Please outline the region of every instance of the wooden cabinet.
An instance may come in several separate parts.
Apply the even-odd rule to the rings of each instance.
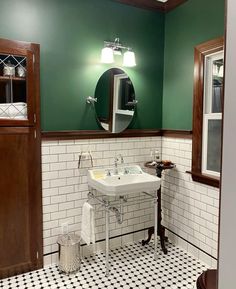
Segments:
[[[39,92],[39,45],[21,42],[0,39],[0,173],[0,278],[10,276],[32,270],[42,267],[42,205],[41,182],[41,150],[40,127]],[[22,65],[21,71],[16,68]],[[15,65],[15,71],[10,71]],[[10,62],[6,61],[11,58]]]
[[[39,67],[39,46],[36,44],[26,43],[14,41],[0,39],[0,126],[31,126],[35,124],[36,108],[40,103],[35,103],[39,98],[39,87],[37,83],[39,76],[37,67]]]

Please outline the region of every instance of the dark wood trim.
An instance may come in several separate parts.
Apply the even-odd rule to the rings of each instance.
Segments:
[[[192,131],[190,130],[169,130],[163,129],[162,132],[162,136],[167,137],[179,138],[183,138],[192,139]]]
[[[35,155],[34,166],[35,176],[37,176],[34,181],[35,183],[32,187],[34,186],[34,193],[33,197],[34,209],[34,219],[35,233],[37,236],[37,240],[35,240],[35,249],[37,249],[38,254],[38,258],[35,265],[36,269],[43,268],[43,215],[42,192],[42,186],[41,153],[41,113],[40,109],[41,105],[40,98],[40,45],[35,43],[31,43],[31,50],[33,51],[35,63],[34,64],[34,106],[35,110],[34,112],[36,117],[35,119],[34,128],[36,131],[36,138],[35,143],[36,141]]]
[[[153,10],[164,12],[165,12],[165,3],[158,2],[155,0],[114,0],[117,2],[124,3],[122,4],[130,5],[135,7],[144,9]]]
[[[163,12],[168,12],[174,9],[178,6],[182,4],[188,0],[169,0],[169,1],[165,3],[159,2],[155,0],[116,0],[114,1],[122,3],[124,4],[133,6],[139,8],[145,9],[158,11]]]
[[[165,3],[165,12],[168,12],[176,8],[184,3],[188,1],[189,0],[169,0],[169,1]]]
[[[130,129],[120,133],[113,133],[103,130],[89,130],[67,131],[43,131],[41,134],[43,140],[55,140],[78,139],[88,139],[109,138],[114,138],[137,137],[149,137],[162,136],[167,137],[191,139],[192,137],[192,130],[175,130],[141,129]]]
[[[195,47],[195,50],[199,53],[200,51],[200,55],[196,58],[199,58],[199,56],[203,55],[205,56],[224,49],[224,37],[220,37],[203,43]]]
[[[2,54],[3,53],[9,54],[9,53],[14,54],[21,53],[19,54],[27,56],[27,50],[33,50],[36,44],[36,47],[38,44],[27,42],[15,40],[5,39],[0,39],[1,40],[1,44],[3,47],[3,49],[1,49]]]
[[[21,263],[20,267],[19,265],[13,266],[15,265],[9,266],[4,268],[4,270],[0,269],[0,279],[2,279],[6,278],[10,276],[14,276],[36,270],[39,269],[35,266],[32,266],[32,263],[30,262],[24,262],[26,263]]]
[[[90,130],[68,131],[60,131],[42,132],[42,139],[45,140],[57,140],[76,139],[89,139],[110,138],[116,138],[137,137],[144,137],[161,136],[161,130],[151,129],[144,129],[142,130],[136,129],[132,130],[127,130],[121,133],[114,133],[108,132],[104,130]]]
[[[0,133],[3,134],[28,134],[30,131],[30,127],[0,127]]]
[[[218,188],[220,187],[220,178],[216,177],[214,177],[200,173],[192,171],[187,171],[185,172],[191,174],[193,181],[199,182],[204,184]]]
[[[220,51],[224,49],[224,39],[225,38],[221,37],[216,39],[203,43],[195,47],[194,54],[194,87],[193,110],[193,127],[192,158],[192,166],[191,173],[194,181],[200,182],[206,184],[211,185],[215,187],[219,187],[219,180],[211,176],[203,175],[201,171],[202,171],[202,144],[203,122],[203,111],[204,89],[204,66],[205,56]]]

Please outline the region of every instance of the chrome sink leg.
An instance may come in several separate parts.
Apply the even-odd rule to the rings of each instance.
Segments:
[[[157,213],[158,207],[158,202],[157,197],[154,197],[154,259],[157,260],[157,225],[158,211]]]
[[[108,202],[105,209],[105,220],[106,236],[105,240],[106,244],[106,253],[105,251],[106,257],[106,274],[105,272],[106,277],[108,277],[110,273],[109,255],[109,215]]]

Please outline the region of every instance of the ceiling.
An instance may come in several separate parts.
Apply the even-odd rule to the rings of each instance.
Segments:
[[[168,12],[173,9],[185,2],[188,0],[166,0],[168,1],[162,0],[116,0],[114,1],[119,2],[125,4],[130,5],[141,8],[145,9],[154,10],[165,12]]]

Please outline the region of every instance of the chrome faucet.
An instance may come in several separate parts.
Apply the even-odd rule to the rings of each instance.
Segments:
[[[115,167],[114,170],[114,175],[118,175],[118,164],[120,158],[120,163],[123,164],[124,163],[124,159],[122,155],[120,154],[116,156],[114,162]]]

